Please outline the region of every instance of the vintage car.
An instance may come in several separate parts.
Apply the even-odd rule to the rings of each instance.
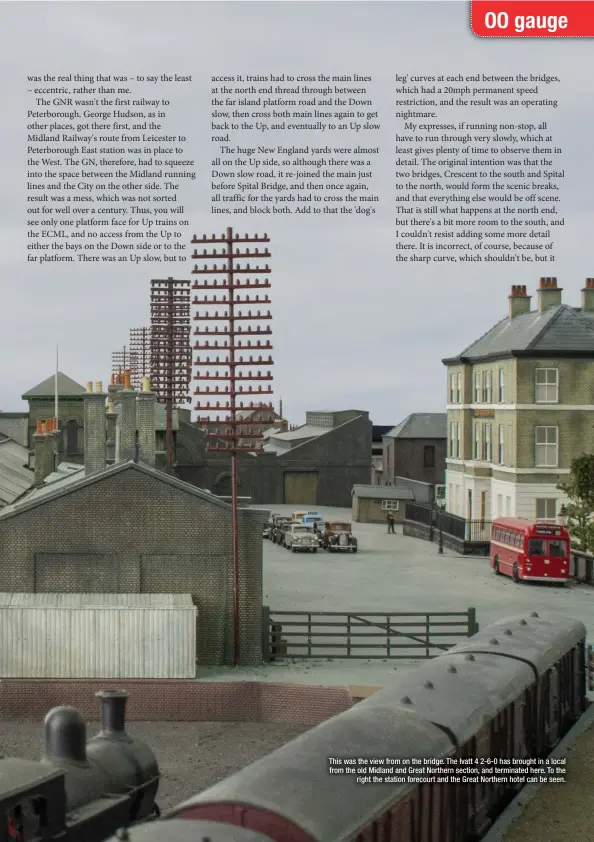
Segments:
[[[323,533],[324,527],[324,519],[319,513],[310,512],[303,516],[301,521],[303,524],[313,526],[315,532],[319,534]]]
[[[322,538],[322,546],[329,552],[351,552],[356,553],[358,548],[357,540],[352,534],[351,524],[349,522],[335,521],[331,521],[325,523],[325,529]]]
[[[272,513],[270,513],[268,518],[263,527],[263,538],[271,538],[271,534],[275,521],[275,519],[279,517],[279,515]]]
[[[270,538],[274,544],[283,544],[283,536],[285,531],[292,522],[290,517],[275,515],[273,519],[273,523],[270,530]]]
[[[293,522],[286,530],[283,537],[283,542],[284,546],[294,552],[300,551],[316,553],[319,545],[318,539],[314,531],[313,526]]]
[[[292,521],[295,522],[301,523],[304,516],[311,513],[307,511],[295,511],[293,512],[292,513]]]

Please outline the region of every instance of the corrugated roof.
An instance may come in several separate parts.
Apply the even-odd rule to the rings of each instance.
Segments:
[[[395,500],[414,500],[414,494],[410,489],[402,487],[359,485],[354,485],[352,491],[352,495],[359,498]]]
[[[106,608],[115,608],[138,609],[154,608],[173,609],[193,606],[192,596],[188,594],[134,594],[120,593],[116,594],[36,593],[0,593],[0,608],[51,608],[58,609],[93,608],[97,607]]]
[[[4,438],[0,442],[0,505],[9,505],[26,493],[32,486],[34,481],[34,472],[27,467],[28,455],[28,449],[9,438]]]
[[[565,352],[591,352],[594,356],[594,314],[566,305],[559,305],[543,312],[533,311],[516,316],[512,319],[504,318],[460,353],[457,357],[445,360],[446,364],[457,359],[479,360],[485,358],[507,355],[516,352],[538,352],[544,355],[548,352],[558,354]]]
[[[398,425],[390,430],[386,435],[391,438],[412,439],[447,439],[447,413],[413,413]]]
[[[73,380],[62,372],[58,372],[57,378],[58,382],[58,395],[64,397],[82,396],[86,391],[84,387]],[[53,397],[55,394],[55,375],[53,374],[23,394],[22,397],[25,400],[32,397],[42,398],[43,397]]]

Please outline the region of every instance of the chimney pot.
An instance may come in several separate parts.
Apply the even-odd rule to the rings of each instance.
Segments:
[[[130,371],[125,371],[124,376],[124,389],[130,390],[131,388],[131,378]]]
[[[88,381],[86,387],[86,391],[88,392],[92,392],[93,390],[93,383],[92,381]]]
[[[43,432],[43,423],[39,418],[36,423],[36,435],[41,435]]]
[[[509,304],[509,319],[512,319],[524,313],[530,312],[530,304],[531,298],[526,293],[526,286],[522,285],[512,285],[510,294],[508,298]]]
[[[97,381],[95,384],[95,392],[100,393],[104,392],[103,391],[103,385],[102,381]]]
[[[586,278],[585,285],[581,292],[582,296],[582,311],[587,312],[594,312],[594,278]]]

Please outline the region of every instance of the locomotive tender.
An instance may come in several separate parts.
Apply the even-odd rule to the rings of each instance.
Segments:
[[[516,793],[521,784],[489,782],[439,784],[398,783],[360,784],[354,775],[328,774],[328,757],[463,759],[477,758],[520,759],[544,758],[586,708],[585,627],[581,622],[553,615],[535,614],[501,620],[436,658],[397,677],[390,686],[320,725],[243,770],[176,807],[165,819],[130,829],[123,837],[135,842],[178,840],[182,842],[367,842],[463,842],[479,838]]]
[[[57,707],[49,712],[44,723],[45,749],[43,759],[39,762],[0,757],[0,842],[48,842],[53,839],[62,842],[100,842],[123,826],[158,815],[155,799],[160,777],[157,762],[151,750],[143,743],[130,737],[125,730],[126,692],[106,690],[96,694],[100,699],[102,728],[98,735],[86,742],[86,722],[78,711],[70,707]]]

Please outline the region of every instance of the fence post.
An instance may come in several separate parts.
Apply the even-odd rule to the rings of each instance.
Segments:
[[[270,654],[270,610],[269,606],[262,606],[262,658],[264,662],[269,662],[271,659]]]
[[[426,640],[426,657],[429,658],[430,656],[430,615],[426,613],[425,618]]]
[[[479,628],[478,624],[476,620],[476,608],[470,607],[468,610],[468,637],[472,637],[478,632]]]

